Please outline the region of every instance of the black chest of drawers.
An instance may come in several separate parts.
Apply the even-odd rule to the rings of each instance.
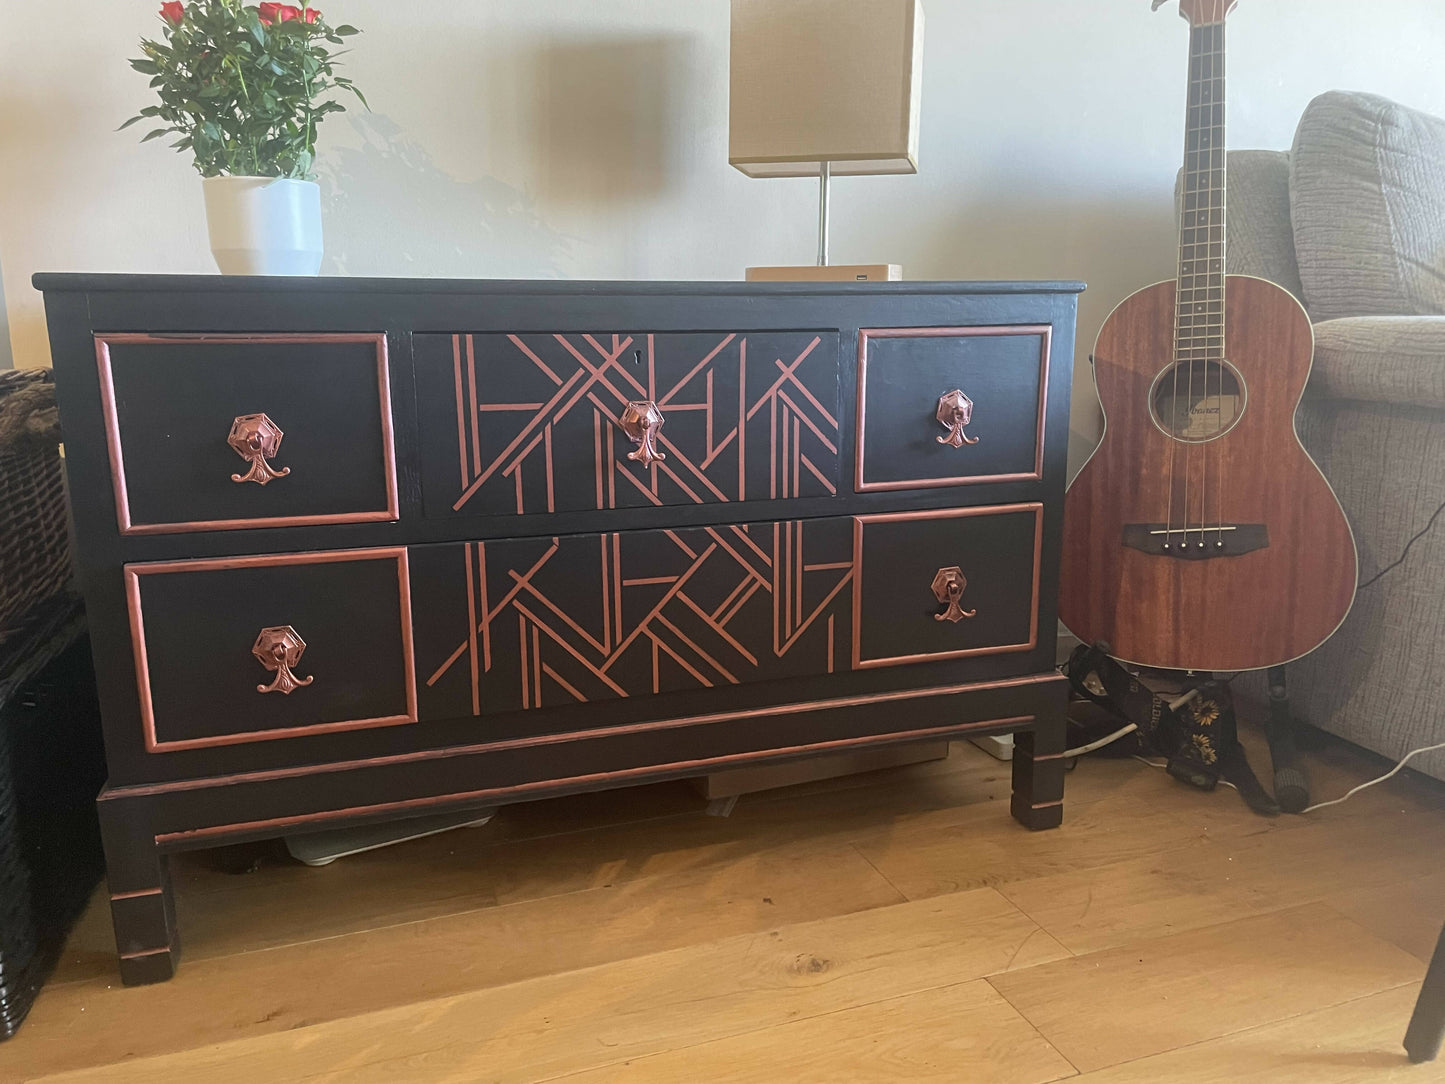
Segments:
[[[165,856],[191,847],[648,781],[871,745],[1015,731],[1013,816],[1032,829],[1060,823],[1065,684],[1054,672],[1057,570],[1077,283],[794,285],[554,283],[41,275],[67,446],[78,558],[91,623],[110,775],[100,805],[122,978],[131,983],[169,978],[179,952]]]

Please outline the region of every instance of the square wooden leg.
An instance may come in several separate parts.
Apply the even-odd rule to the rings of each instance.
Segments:
[[[1011,811],[1015,819],[1032,830],[1053,828],[1061,825],[1063,812],[1065,724],[1062,714],[1039,720],[1033,730],[1019,732],[1014,735]]]

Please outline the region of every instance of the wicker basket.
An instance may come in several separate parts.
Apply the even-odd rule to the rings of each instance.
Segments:
[[[72,579],[60,437],[49,370],[0,371],[0,1038],[8,1038],[20,1024],[53,963],[66,933],[100,875],[101,867],[93,800],[104,776],[94,684],[86,644],[75,642],[83,629],[83,614]]]

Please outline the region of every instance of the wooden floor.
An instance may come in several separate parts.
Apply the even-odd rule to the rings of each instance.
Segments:
[[[174,982],[135,990],[118,986],[100,893],[18,1037],[0,1047],[0,1078],[105,1081],[717,1081],[1180,1082],[1267,1081],[1271,1084],[1445,1080],[1445,1065],[1408,1066],[1399,1042],[1445,909],[1445,817],[1441,788],[1406,776],[1308,818],[1259,819],[1230,791],[1195,793],[1138,761],[1087,760],[1070,776],[1064,828],[1031,835],[1007,817],[1007,767],[963,745],[948,760],[743,798],[729,819],[712,818],[684,783],[507,808],[491,823],[309,869],[272,854],[246,875],[222,871],[215,855],[188,855],[175,865],[185,956]],[[1317,794],[1330,797],[1378,771],[1376,763],[1337,745],[1313,755]]]

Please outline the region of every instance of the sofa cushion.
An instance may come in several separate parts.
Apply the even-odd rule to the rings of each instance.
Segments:
[[[1315,397],[1422,406],[1445,411],[1445,316],[1372,316],[1328,320],[1315,325],[1315,357],[1309,385],[1309,393]]]
[[[1445,120],[1369,94],[1333,91],[1315,98],[1305,109],[1297,129],[1290,161],[1291,216],[1298,266],[1306,303],[1314,320],[1377,314],[1445,314]]]

